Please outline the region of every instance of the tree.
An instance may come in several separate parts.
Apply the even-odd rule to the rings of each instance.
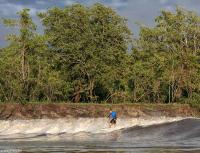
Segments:
[[[74,91],[73,95],[74,101],[87,100],[91,101],[97,98],[94,94],[95,85],[101,83],[110,81],[110,84],[121,77],[122,68],[127,55],[127,50],[130,38],[130,32],[126,24],[126,20],[118,15],[112,9],[96,3],[93,7],[85,7],[79,4],[70,6],[63,8],[65,9],[56,8],[50,9],[45,13],[39,14],[45,28],[45,33],[48,38],[48,44],[49,48],[57,58],[57,64],[60,68],[60,70],[69,72],[69,76],[74,85]]]
[[[68,96],[68,92],[70,89],[67,82],[65,82],[60,73],[62,72],[58,71],[53,67],[54,63],[54,58],[47,49],[46,42],[46,37],[41,35],[36,32],[36,27],[28,13],[30,9],[23,9],[22,11],[18,12],[19,18],[18,20],[8,19],[4,19],[4,24],[8,26],[15,27],[19,30],[17,34],[11,34],[7,37],[10,43],[8,47],[4,48],[1,53],[2,55],[0,59],[1,64],[1,81],[0,79],[1,87],[1,97],[4,102],[6,100],[11,101],[42,101],[46,100],[50,101],[55,100],[62,100]]]
[[[156,26],[152,28],[145,27],[141,27],[140,38],[137,43],[138,45],[137,49],[142,51],[144,57],[146,57],[147,64],[149,64],[149,68],[152,64],[153,66],[151,72],[155,74],[154,77],[154,82],[159,80],[159,87],[162,95],[167,98],[163,101],[173,102],[181,100],[181,98],[188,98],[192,97],[192,93],[200,90],[198,82],[200,78],[199,75],[199,44],[196,42],[199,42],[200,31],[199,24],[200,18],[193,12],[185,10],[177,6],[176,12],[174,13],[167,11],[162,11],[160,16],[156,17]],[[155,85],[152,82],[151,85]],[[142,57],[142,62],[144,62],[143,59]],[[141,59],[138,60],[141,61]]]

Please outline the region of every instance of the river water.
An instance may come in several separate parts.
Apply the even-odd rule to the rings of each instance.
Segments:
[[[118,152],[123,153],[123,152],[146,153],[200,153],[200,119],[194,118],[177,118],[155,117],[150,118],[140,118],[118,119],[117,126],[109,128],[108,121],[106,118],[82,118],[74,119],[76,118],[68,119],[48,119],[26,120],[0,121],[0,153],[5,152],[41,153],[54,152],[91,152],[99,152],[103,153],[108,152]]]

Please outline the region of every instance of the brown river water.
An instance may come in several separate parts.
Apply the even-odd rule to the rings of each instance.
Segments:
[[[8,152],[27,153],[54,153],[75,152],[98,153],[123,153],[127,152],[140,153],[200,153],[200,119],[194,118],[175,118],[155,117],[153,118],[139,118],[119,119],[116,126],[109,128],[107,118],[101,118],[57,119],[52,120],[48,119],[26,120],[0,121],[0,153]]]

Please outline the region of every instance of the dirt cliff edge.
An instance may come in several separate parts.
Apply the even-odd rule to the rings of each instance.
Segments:
[[[188,105],[175,104],[171,105],[157,104],[117,104],[113,105],[101,104],[75,104],[61,103],[55,104],[57,103],[47,104],[25,104],[25,105],[17,103],[8,103],[4,104],[0,104],[0,119],[3,120],[12,119],[10,120],[17,119],[38,119],[47,118],[51,119],[56,118],[68,118],[72,117],[76,118],[81,117],[107,117],[110,109],[111,108],[117,112],[119,117],[123,118],[124,117],[156,117],[160,116],[175,117],[199,117],[200,113],[196,108],[192,108]]]

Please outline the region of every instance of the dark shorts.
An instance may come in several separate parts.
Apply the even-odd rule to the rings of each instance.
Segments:
[[[110,122],[112,124],[116,124],[116,119],[111,119]]]

